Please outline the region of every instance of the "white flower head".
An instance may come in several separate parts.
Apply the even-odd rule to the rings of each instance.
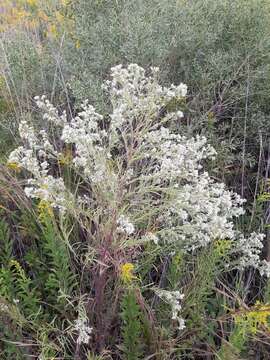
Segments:
[[[184,297],[185,296],[178,291],[170,291],[161,289],[157,289],[156,291],[157,295],[171,306],[171,311],[172,315],[170,319],[175,320],[178,322],[178,329],[182,331],[185,327],[185,320],[181,317],[181,313],[182,307],[180,302]]]
[[[135,229],[134,225],[130,222],[129,218],[121,214],[117,221],[118,226],[117,229],[119,232],[126,233],[128,235],[130,235],[134,233]]]
[[[84,319],[80,318],[75,321],[75,325],[74,327],[77,332],[78,330],[78,336],[77,341],[79,344],[84,343],[84,344],[88,344],[90,338],[92,333],[93,328],[89,327],[88,324],[87,319]]]

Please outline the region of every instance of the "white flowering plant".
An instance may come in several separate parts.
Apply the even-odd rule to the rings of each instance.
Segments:
[[[126,67],[119,65],[111,69],[111,79],[105,82],[103,89],[106,93],[111,105],[111,113],[104,115],[97,113],[94,107],[85,101],[77,115],[71,118],[65,112],[60,113],[45,96],[35,98],[36,105],[43,114],[44,129],[36,128],[24,120],[20,122],[19,131],[22,144],[10,154],[8,162],[9,167],[21,169],[26,180],[24,188],[25,194],[44,208],[50,209],[50,215],[59,228],[68,249],[79,263],[77,275],[85,282],[85,271],[91,283],[90,287],[81,284],[78,288],[90,291],[90,295],[82,294],[92,305],[87,318],[75,320],[75,330],[79,333],[75,349],[78,354],[87,346],[100,353],[110,344],[110,332],[119,300],[119,270],[124,263],[140,263],[148,247],[161,258],[172,258],[172,253],[181,252],[182,256],[195,259],[200,252],[218,244],[218,254],[224,260],[223,270],[227,271],[252,267],[259,270],[260,275],[270,275],[270,267],[266,261],[261,261],[261,252],[263,245],[263,234],[257,233],[245,236],[235,229],[234,220],[244,213],[243,206],[244,200],[238,195],[228,190],[224,184],[213,180],[205,168],[205,162],[214,159],[216,152],[203,136],[188,138],[175,131],[177,123],[183,121],[184,115],[181,108],[170,112],[167,105],[176,98],[179,104],[184,103],[188,87],[184,84],[167,87],[158,84],[158,68],[151,68],[149,74],[137,64],[131,64]],[[148,309],[147,304],[157,296],[171,307],[172,328],[181,333],[186,331],[185,317],[188,313],[185,309],[185,286],[180,290],[181,279],[177,280],[171,288],[166,280],[166,266],[153,282],[159,287],[147,284],[146,299],[142,297],[143,287],[139,290],[138,279],[143,282],[150,278],[141,275],[134,277],[128,273],[133,266],[126,266],[126,278],[137,288],[134,297],[152,320],[156,308]],[[73,227],[66,229],[67,218],[78,225],[82,232],[76,242],[72,241]],[[152,268],[158,267],[154,260],[151,264]],[[159,306],[160,302],[154,299],[153,303]],[[149,295],[149,288],[154,295]]]
[[[204,137],[187,138],[171,131],[169,126],[174,122],[182,121],[183,113],[179,111],[162,114],[162,111],[171,100],[177,98],[184,99],[187,93],[186,85],[163,87],[158,84],[158,69],[152,67],[150,76],[146,76],[144,69],[134,63],[125,68],[120,65],[112,68],[111,77],[104,85],[112,104],[112,112],[106,117],[100,115],[86,100],[82,105],[82,111],[75,117],[68,121],[66,113],[60,114],[44,96],[35,98],[36,103],[43,113],[43,120],[60,129],[59,147],[56,141],[51,140],[43,129],[35,132],[33,126],[25,121],[20,122],[19,132],[24,145],[17,148],[9,155],[9,162],[25,169],[29,175],[25,189],[27,196],[49,202],[52,207],[63,212],[71,212],[75,209],[86,216],[93,216],[93,210],[98,210],[98,219],[93,218],[98,229],[103,228],[102,235],[110,222],[111,241],[117,243],[117,233],[127,237],[145,238],[150,229],[155,229],[155,237],[162,243],[173,243],[187,251],[206,246],[213,241],[219,239],[231,240],[232,251],[243,252],[245,260],[240,259],[241,266],[250,265],[260,268],[263,273],[265,266],[261,263],[258,255],[262,246],[263,235],[252,234],[250,238],[245,240],[241,234],[234,230],[233,220],[244,213],[242,205],[244,201],[240,196],[227,190],[224,184],[215,182],[203,167],[204,160],[213,159],[216,153]],[[72,161],[70,165],[79,176],[84,185],[74,193],[66,186],[65,182],[53,164],[65,156],[64,150],[72,145]]]

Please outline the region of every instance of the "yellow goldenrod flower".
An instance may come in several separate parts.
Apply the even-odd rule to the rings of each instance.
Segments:
[[[27,27],[27,28],[31,29],[35,29],[38,25],[38,21],[35,19],[31,19],[33,20],[29,20],[26,25]]]
[[[247,316],[253,321],[255,327],[258,328],[260,325],[268,327],[269,326],[270,306],[267,304],[262,304],[258,301],[257,301],[253,310],[249,312]]]
[[[37,0],[28,0],[26,1],[29,6],[37,6],[38,4],[37,5]]]
[[[58,23],[61,24],[64,22],[65,18],[59,11],[56,11],[54,15]]]
[[[61,0],[61,3],[63,7],[67,6],[69,4],[70,0]]]
[[[50,202],[49,202],[45,200],[40,200],[40,201],[37,207],[38,208],[39,216],[39,220],[42,222],[46,221],[46,220],[49,216],[50,218],[53,217],[53,210],[51,205]]]
[[[51,24],[53,25],[49,25],[48,28],[48,35],[50,35],[55,38],[56,38],[58,34],[57,27],[55,24]]]
[[[123,282],[125,283],[129,283],[134,279],[136,278],[133,273],[134,269],[134,265],[131,263],[123,263],[125,264],[121,265],[121,272],[120,276]]]
[[[37,16],[39,19],[45,21],[43,22],[48,22],[49,18],[44,11],[40,10],[39,9]]]
[[[5,85],[5,80],[4,76],[0,75],[0,88],[3,88]]]
[[[219,239],[221,240],[216,240],[214,244],[215,246],[215,250],[217,254],[217,255],[221,256],[225,256],[229,251],[232,246],[232,241],[226,239]]]
[[[19,9],[15,15],[16,16],[18,20],[25,20],[25,18],[27,18],[29,14],[23,9]]]
[[[11,261],[10,259],[10,266],[15,266],[16,268],[20,268],[20,266],[17,260],[12,259]]]
[[[17,273],[23,278],[25,278],[25,273],[19,262],[17,260],[11,259],[13,260],[10,260],[9,264],[11,269],[13,267],[15,268]]]
[[[72,161],[73,157],[72,151],[71,149],[67,149],[59,156],[58,161],[59,165],[63,166],[66,165],[70,165]]]
[[[13,162],[8,162],[7,165],[8,168],[15,171],[16,172],[20,172],[21,170],[21,168],[17,163]]]
[[[209,120],[211,120],[215,118],[215,115],[213,111],[209,111],[211,112],[208,112],[207,116]]]
[[[267,327],[265,328],[269,329],[270,321],[269,322],[270,316],[270,305],[268,304],[262,304],[258,300],[254,306],[251,310],[246,310],[243,312],[241,312],[235,316],[235,321],[238,325],[246,328],[250,333],[255,334],[256,334],[260,326]]]

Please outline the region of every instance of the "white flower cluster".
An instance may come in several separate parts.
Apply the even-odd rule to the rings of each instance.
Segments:
[[[172,316],[172,320],[176,320],[178,323],[178,330],[183,330],[185,327],[185,320],[180,316],[182,308],[181,305],[181,301],[184,297],[185,296],[178,291],[170,291],[161,289],[157,289],[159,290],[156,290],[157,295],[171,306]]]
[[[39,109],[43,111],[43,120],[50,122],[56,125],[63,126],[67,121],[67,116],[65,111],[60,115],[59,115],[57,110],[50,102],[46,97],[45,95],[40,96],[42,97],[37,96],[34,98],[37,105]]]
[[[9,310],[9,308],[7,304],[1,303],[0,304],[0,312],[7,313]]]
[[[224,184],[215,183],[206,172],[190,180],[188,184],[183,185],[180,189],[174,192],[175,196],[167,210],[160,218],[162,221],[166,221],[170,231],[175,233],[174,239],[185,244],[186,249],[194,250],[195,248],[209,244],[214,239],[234,239],[236,234],[233,228],[232,218],[240,215],[244,213],[243,209],[240,205],[244,202],[240,197],[226,190]],[[166,238],[166,229],[160,231],[161,237]],[[168,237],[166,241],[171,241]]]
[[[89,327],[88,324],[87,319],[82,318],[78,318],[75,322],[75,326],[74,327],[77,332],[78,330],[78,335],[77,342],[80,344],[85,343],[83,344],[88,344],[89,340],[93,330],[93,328]]]
[[[49,159],[58,154],[54,149],[53,145],[51,145],[46,134],[42,130],[37,136],[32,126],[29,126],[24,120],[20,123],[19,130],[20,135],[25,144],[24,146],[20,146],[10,153],[9,162],[17,164],[29,172],[33,177],[28,179],[27,184],[28,184],[25,188],[26,195],[32,198],[35,198],[49,202],[52,206],[64,211],[68,202],[72,201],[73,197],[71,193],[66,190],[63,179],[60,177],[54,177],[49,174],[50,168]]]
[[[152,242],[157,245],[159,243],[159,239],[158,236],[151,232],[149,232],[145,234],[142,239],[143,242]]]
[[[144,69],[135,64],[130,64],[126,69],[121,65],[116,66],[111,69],[112,80],[108,80],[104,85],[105,89],[109,92],[113,109],[111,116],[111,130],[113,131],[117,129],[122,130],[125,126],[129,126],[133,123],[135,119],[140,119],[141,123],[145,119],[149,120],[157,117],[162,107],[169,103],[172,99],[185,97],[187,92],[187,86],[181,83],[180,85],[176,86],[173,85],[169,88],[160,86],[157,81],[158,69],[156,68],[152,68],[152,76],[146,77]],[[170,115],[177,118],[182,118],[183,114],[181,111]]]
[[[117,221],[117,226],[118,224],[117,230],[120,232],[128,234],[126,235],[132,235],[130,234],[134,233],[135,229],[134,225],[130,222],[129,218],[125,217],[124,215],[120,215],[120,216]]]
[[[100,129],[100,123],[103,118],[100,114],[96,113],[94,107],[88,104],[86,100],[82,105],[83,110],[69,123],[64,126],[61,138],[65,143],[74,144],[76,153],[73,162],[78,169],[82,169],[86,177],[94,182],[98,182],[102,181],[106,173],[106,163],[110,155],[102,145],[103,140],[107,135],[106,131]]]
[[[200,137],[188,139],[178,134],[172,134],[168,128],[161,127],[159,130],[151,131],[145,135],[145,155],[149,160],[149,164],[147,168],[148,174],[152,181],[155,177],[155,181],[159,183],[164,180],[175,181],[177,185],[181,179],[182,180],[193,181],[195,177],[198,178],[199,172],[202,168],[201,162],[202,160],[215,157],[216,152],[212,147],[208,145],[205,137]]]
[[[145,70],[135,64],[131,64],[125,68],[121,65],[112,68],[111,77],[104,85],[109,94],[112,110],[108,117],[102,117],[86,100],[82,105],[82,111],[69,121],[65,113],[60,115],[57,110],[44,96],[36,98],[37,106],[44,112],[43,121],[54,124],[59,135],[56,142],[51,142],[45,130],[37,132],[23,120],[18,128],[24,144],[10,154],[9,161],[27,170],[31,175],[25,190],[28,196],[43,199],[64,210],[72,203],[82,204],[83,196],[91,196],[91,205],[99,211],[103,220],[108,217],[110,206],[119,208],[116,230],[129,236],[139,231],[138,239],[147,238],[155,243],[173,242],[183,250],[191,251],[218,239],[230,241],[232,250],[240,256],[239,267],[252,265],[265,274],[270,274],[270,264],[261,261],[259,256],[262,246],[263,237],[259,234],[252,235],[247,239],[234,230],[233,219],[243,214],[243,200],[237,195],[226,190],[224,185],[213,181],[203,167],[203,161],[213,159],[216,153],[204,137],[187,138],[171,130],[170,124],[183,116],[181,109],[171,113],[166,107],[173,99],[183,100],[187,93],[187,85],[164,87],[158,84],[158,69],[153,68],[151,76],[146,76]],[[59,142],[63,148],[72,147],[72,164],[84,181],[84,190],[71,195],[67,190],[63,180],[53,168],[53,163],[66,155],[59,150]],[[139,218],[143,228],[136,227],[136,222]],[[146,235],[154,230],[155,238]],[[125,207],[125,215],[120,215]]]
[[[35,198],[46,201],[53,207],[57,208],[63,212],[65,211],[67,206],[69,202],[72,203],[73,197],[68,191],[63,191],[65,190],[65,186],[62,178],[54,178],[51,174],[43,177],[28,179],[28,185],[30,186],[25,187],[25,192],[28,197]]]
[[[254,232],[250,234],[250,236],[246,238],[241,234],[238,235],[238,240],[233,251],[235,253],[241,254],[239,267],[243,269],[248,266],[254,267],[258,269],[261,275],[266,275],[264,276],[270,277],[270,268],[269,264],[266,260],[260,261],[260,255],[263,248],[263,240],[266,236],[263,234],[259,234]]]

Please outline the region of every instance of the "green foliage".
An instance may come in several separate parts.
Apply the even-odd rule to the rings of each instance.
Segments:
[[[180,252],[178,252],[172,257],[168,273],[168,280],[170,285],[170,289],[175,290],[178,288],[181,283],[181,280],[184,274],[185,265],[185,260],[184,256],[185,255]]]
[[[18,348],[18,344],[25,342],[23,333],[27,331],[28,337],[32,336],[34,341],[38,343],[44,359],[49,359],[61,353],[64,342],[60,337],[52,341],[52,334],[63,331],[63,324],[56,319],[58,315],[68,310],[72,319],[73,309],[67,302],[72,300],[72,295],[76,286],[75,274],[70,270],[70,258],[67,247],[59,237],[59,233],[55,229],[53,222],[47,218],[40,231],[29,214],[23,213],[21,217],[15,216],[16,221],[24,221],[20,224],[22,229],[27,228],[34,230],[40,244],[36,245],[33,237],[32,249],[27,251],[23,260],[24,266],[16,260],[17,255],[14,246],[13,233],[10,226],[4,216],[0,222],[0,245],[1,251],[0,262],[1,266],[0,273],[0,316],[2,320],[0,331],[5,340],[0,345],[3,350],[2,354],[7,358],[24,359],[23,354],[27,355],[28,347]]]
[[[0,219],[0,250],[1,248],[0,255],[0,263],[4,266],[8,266],[9,262],[12,257],[13,244],[11,239],[9,227],[8,223],[7,223],[4,218]]]
[[[44,261],[46,258],[46,264],[48,275],[44,285],[47,291],[47,295],[52,303],[56,300],[56,302],[62,305],[66,304],[67,301],[72,295],[73,290],[76,286],[76,277],[72,272],[70,266],[70,255],[67,246],[59,236],[59,233],[55,231],[55,226],[51,220],[47,218],[43,227],[44,246],[43,251]]]
[[[134,289],[131,288],[126,290],[121,303],[121,313],[122,325],[121,330],[123,341],[122,348],[125,355],[125,360],[137,360],[141,358],[142,352],[142,341],[141,337],[142,333],[142,316],[139,305],[138,305]]]
[[[36,291],[36,289],[32,288],[32,280],[26,275],[24,270],[19,263],[15,260],[10,260],[10,268],[12,275],[14,289],[14,293],[16,297],[12,299],[19,302],[19,307],[21,307],[25,316],[31,320],[31,317],[35,318],[39,313],[41,309],[39,303],[40,301],[39,296]]]
[[[189,313],[190,323],[192,327],[196,324],[197,330],[204,329],[205,331],[205,318],[207,312],[211,311],[211,303],[214,293],[214,285],[220,274],[224,271],[223,267],[226,260],[226,249],[228,249],[227,241],[216,241],[214,244],[199,253],[196,259],[191,281],[188,285],[188,293],[186,297],[186,307]],[[220,305],[213,302],[212,305]]]
[[[39,298],[35,288],[33,288],[32,280],[28,277],[18,261],[12,259],[12,243],[10,240],[10,234],[8,224],[3,220],[0,221],[0,243],[2,246],[1,258],[0,281],[1,287],[0,294],[3,298],[12,302],[14,301],[19,303],[19,307],[23,310],[23,313],[27,318],[34,317],[40,312]]]
[[[242,356],[246,355],[247,351],[247,345],[250,340],[253,337],[251,336],[256,334],[263,328],[269,329],[270,319],[270,309],[269,305],[262,304],[257,301],[255,305],[248,309],[241,309],[237,311],[233,316],[234,321],[232,330],[229,336],[228,341],[223,343],[220,350],[218,354],[222,360],[228,359],[235,360]]]

